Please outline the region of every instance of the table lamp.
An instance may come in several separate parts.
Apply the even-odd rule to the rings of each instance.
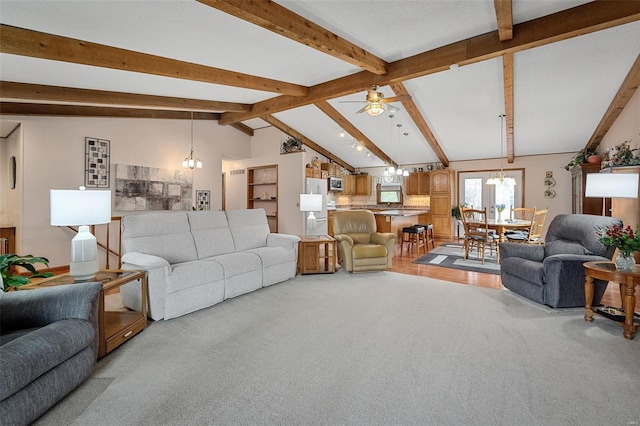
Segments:
[[[585,188],[585,197],[594,197],[603,199],[602,215],[606,216],[605,207],[605,198],[638,198],[638,184],[639,174],[635,173],[592,173],[587,174]]]
[[[97,240],[90,230],[90,225],[106,224],[111,222],[111,191],[88,190],[81,186],[79,190],[50,190],[50,210],[52,226],[78,226],[78,234],[72,239],[71,246],[70,275],[78,281],[84,281],[93,279],[99,270]]]
[[[307,235],[308,230],[314,230],[317,226],[317,221],[313,211],[322,211],[322,194],[300,194],[300,203],[299,201],[300,211],[309,212],[306,221],[305,235]]]

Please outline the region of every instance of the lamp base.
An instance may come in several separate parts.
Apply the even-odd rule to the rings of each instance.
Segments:
[[[309,231],[311,230],[312,231],[316,229],[317,225],[317,219],[314,214],[313,211],[310,211],[308,216],[306,220],[306,230],[305,235],[309,235]]]
[[[99,263],[97,257],[97,241],[94,235],[91,234],[89,226],[84,225],[79,227],[77,235],[72,239],[70,269],[70,274],[75,280],[82,281],[90,280],[94,278],[99,270]]]
[[[76,281],[86,281],[94,279],[96,275],[99,270],[98,258],[90,261],[70,262],[70,274],[74,279]]]

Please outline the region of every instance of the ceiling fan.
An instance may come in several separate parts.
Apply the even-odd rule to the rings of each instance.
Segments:
[[[357,113],[367,112],[371,116],[377,116],[383,113],[387,109],[393,113],[398,112],[400,109],[392,105],[385,105],[394,102],[412,99],[410,95],[394,96],[396,97],[385,98],[383,93],[378,91],[378,85],[373,85],[367,92],[366,101],[339,101],[342,103],[360,103],[364,102],[368,104],[356,112]]]

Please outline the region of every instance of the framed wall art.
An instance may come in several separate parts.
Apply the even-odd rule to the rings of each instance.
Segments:
[[[210,210],[210,191],[208,190],[196,190],[196,202],[195,209],[198,210]]]
[[[85,187],[109,188],[110,184],[110,141],[97,138],[85,137]]]

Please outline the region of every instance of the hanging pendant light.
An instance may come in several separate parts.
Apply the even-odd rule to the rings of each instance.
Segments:
[[[407,159],[407,142],[409,133],[407,132],[404,133],[405,139],[405,167],[406,167]],[[409,172],[408,168],[406,168],[405,168],[402,175],[405,177],[407,177],[409,176]]]
[[[500,133],[501,131],[500,161],[500,171],[494,176],[488,179],[486,183],[488,185],[506,185],[515,186],[517,181],[508,174],[505,174],[503,170],[503,155],[504,135],[506,131],[504,127],[505,114],[500,114],[499,117],[501,120],[501,126]]]
[[[199,158],[194,158],[194,154],[193,141],[194,143],[193,130],[194,123],[193,116],[193,109],[191,112],[191,143],[190,152],[189,156],[184,159],[182,163],[182,167],[191,169],[198,168],[202,168],[203,164]]]

